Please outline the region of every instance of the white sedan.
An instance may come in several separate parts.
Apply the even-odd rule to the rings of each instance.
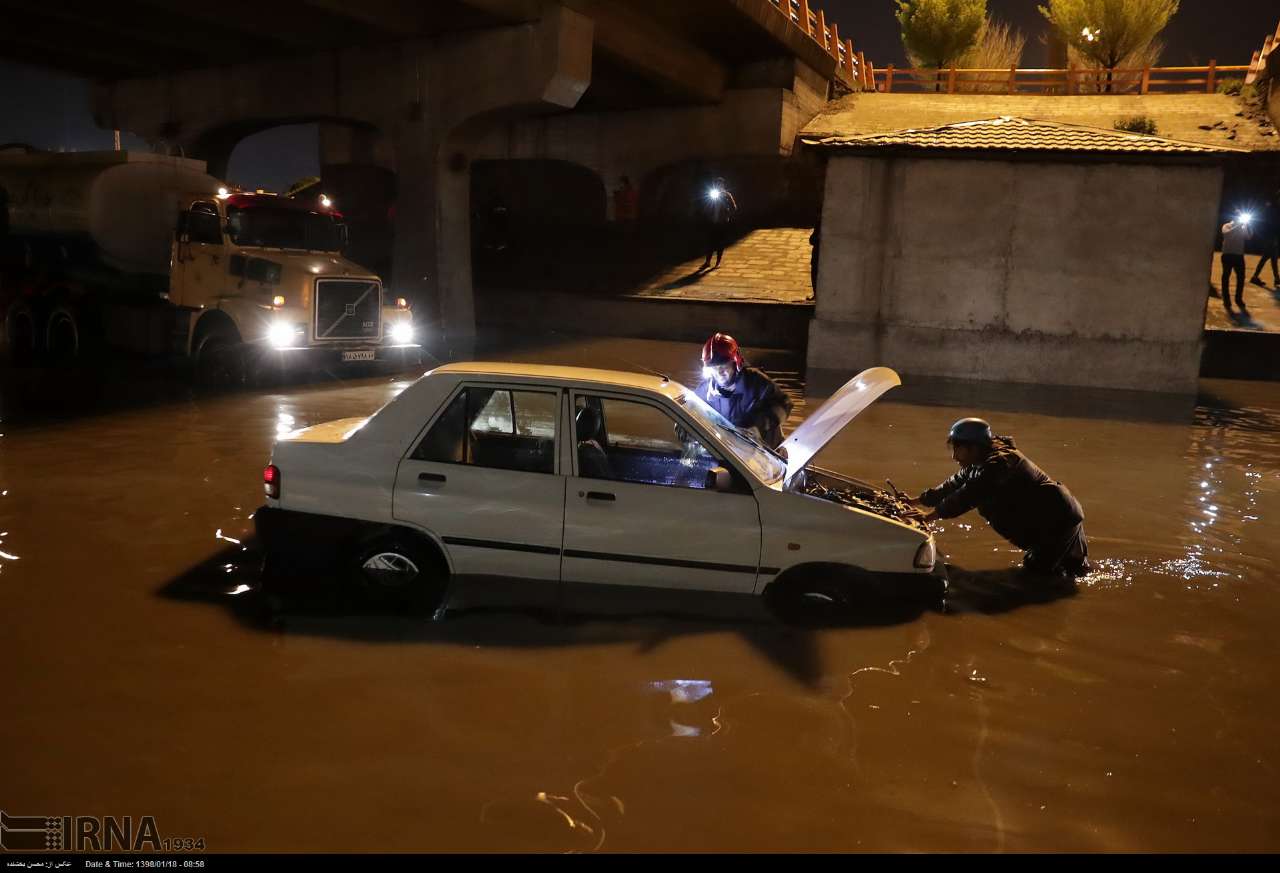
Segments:
[[[338,420],[295,431],[279,438],[263,477],[267,502],[254,516],[270,567],[328,569],[417,610],[438,612],[481,582],[520,580],[513,590],[561,595],[573,585],[600,591],[603,585],[765,595],[771,604],[810,598],[842,602],[860,584],[902,590],[938,590],[934,539],[918,512],[898,497],[863,482],[811,467],[810,460],[853,417],[901,380],[888,368],[870,368],[851,380],[796,429],[775,454],[735,428],[688,388],[659,375],[528,364],[456,363],[426,373],[371,417]]]

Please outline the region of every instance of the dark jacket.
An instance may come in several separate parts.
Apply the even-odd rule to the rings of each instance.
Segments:
[[[705,380],[699,389],[699,396],[725,418],[737,427],[745,429],[757,426],[770,448],[776,448],[782,441],[781,425],[792,410],[792,402],[777,384],[759,369],[748,367],[743,369],[733,384],[727,390],[717,387],[713,379]],[[783,407],[782,418],[778,419],[774,411],[776,407]]]
[[[994,437],[992,452],[982,461],[964,468],[937,487],[923,492],[919,499],[927,506],[935,508],[941,518],[957,517],[975,508],[996,532],[1021,549],[1031,549],[1052,538],[1061,536],[1083,521],[1083,509],[1065,486],[1053,481],[1037,466],[1017,450],[1010,437]]]

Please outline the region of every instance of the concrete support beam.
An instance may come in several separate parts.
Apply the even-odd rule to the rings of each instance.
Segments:
[[[783,14],[768,0],[729,0],[739,11],[753,20],[791,53],[828,80],[834,77],[838,60],[791,22],[788,15]]]
[[[631,4],[612,0],[566,0],[567,5],[593,20],[596,46],[618,60],[621,64],[680,96],[707,103],[718,101],[723,94],[729,74],[726,66],[708,53],[656,23],[652,17],[644,15]]]

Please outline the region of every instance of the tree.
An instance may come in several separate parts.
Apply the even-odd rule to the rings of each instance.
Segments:
[[[1008,87],[1008,68],[1019,66],[1027,40],[1021,32],[993,18],[987,18],[976,44],[953,61],[956,67],[968,70],[1000,70],[1005,72],[998,73],[966,74],[956,85],[956,90],[962,92],[1002,92]],[[914,68],[926,70],[935,75],[940,73],[922,58],[908,51],[908,57]]]
[[[900,26],[904,47],[914,62],[922,63],[924,67],[940,69],[951,64],[977,45],[986,25],[986,0],[896,0],[898,8],[896,16]]]
[[[1179,0],[1048,0],[1048,7],[1040,6],[1040,11],[1059,33],[1064,41],[1081,56],[1107,71],[1106,90],[1111,92],[1115,71],[1125,59],[1144,55],[1179,7]]]

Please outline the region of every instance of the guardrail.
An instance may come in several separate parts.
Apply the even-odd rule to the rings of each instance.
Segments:
[[[786,15],[791,23],[820,45],[824,51],[837,60],[836,76],[851,87],[857,89],[871,88],[869,81],[864,74],[865,60],[862,54],[854,52],[852,39],[841,39],[837,22],[827,22],[824,12],[811,7],[809,0],[769,0],[781,14]]]
[[[1256,64],[1223,66],[1212,60],[1208,66],[1182,67],[1151,67],[1105,70],[1088,68],[1038,69],[1012,67],[1005,69],[970,69],[953,67],[945,69],[898,69],[891,65],[881,70],[868,68],[863,72],[872,84],[868,89],[886,93],[906,91],[941,93],[1059,94],[1063,95],[1213,93],[1227,74],[1252,74]]]
[[[1246,75],[1246,84],[1252,84],[1262,77],[1266,70],[1270,54],[1280,48],[1280,25],[1278,25],[1274,35],[1269,35],[1265,38],[1261,50],[1253,52],[1250,72]]]

